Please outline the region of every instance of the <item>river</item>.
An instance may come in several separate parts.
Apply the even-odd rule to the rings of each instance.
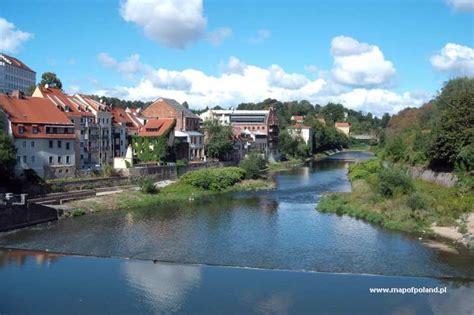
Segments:
[[[415,236],[389,231],[353,218],[316,212],[315,206],[324,193],[339,191],[350,191],[351,187],[347,178],[348,160],[368,159],[371,155],[361,152],[344,152],[310,166],[280,172],[275,175],[277,186],[274,190],[254,193],[234,193],[184,205],[126,211],[108,211],[36,226],[0,235],[0,247],[20,249],[1,252],[0,279],[9,279],[11,287],[20,289],[17,280],[36,284],[33,288],[38,288],[37,281],[49,282],[43,286],[50,288],[40,294],[58,294],[75,304],[80,303],[57,288],[65,287],[64,281],[79,281],[78,287],[88,303],[80,309],[87,311],[89,307],[104,307],[103,303],[93,302],[98,294],[115,294],[112,303],[122,303],[120,296],[135,301],[136,305],[127,307],[112,306],[117,310],[168,311],[204,310],[198,301],[210,294],[223,301],[231,313],[295,311],[304,312],[317,304],[328,312],[348,312],[347,305],[332,306],[338,297],[366,302],[382,312],[390,305],[404,300],[410,310],[417,310],[423,313],[433,313],[434,308],[428,296],[409,297],[405,295],[394,297],[382,295],[376,301],[367,292],[367,286],[405,285],[446,285],[452,293],[434,301],[445,301],[436,306],[441,310],[453,299],[461,299],[465,295],[474,295],[471,285],[474,278],[474,257],[466,253],[456,254],[438,251],[425,246]],[[45,251],[95,257],[82,257],[30,252],[25,250]],[[18,296],[3,287],[0,294],[11,294],[14,301]],[[224,304],[214,304],[216,313],[225,309]],[[309,299],[309,290],[318,295],[317,300]],[[341,294],[339,285],[343,285],[349,290]],[[474,307],[470,304],[460,303],[459,307]],[[61,302],[57,309],[70,304]],[[7,310],[15,310],[12,303]],[[361,305],[360,312],[368,311]]]

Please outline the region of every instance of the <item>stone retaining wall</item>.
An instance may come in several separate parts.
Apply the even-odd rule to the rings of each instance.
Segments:
[[[58,212],[56,209],[46,206],[38,204],[32,203],[28,203],[25,205],[12,205],[4,206],[0,207],[0,232],[16,229],[36,224],[57,220],[59,216]]]

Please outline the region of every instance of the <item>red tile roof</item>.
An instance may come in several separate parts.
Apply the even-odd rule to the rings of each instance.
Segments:
[[[138,133],[139,136],[148,137],[156,137],[160,136],[164,134],[169,130],[174,127],[175,123],[175,119],[167,118],[162,118],[160,119],[152,119],[148,120],[146,124],[141,128],[140,129]]]
[[[37,72],[34,71],[25,64],[16,58],[13,57],[2,53],[0,53],[0,59],[2,59],[6,61],[8,63],[12,65],[27,71],[35,73]]]
[[[350,123],[346,122],[336,122],[335,125],[335,127],[350,127]]]
[[[304,116],[300,115],[296,115],[291,117],[293,119],[291,120],[298,121],[302,121],[306,118]]]
[[[35,97],[23,98],[15,98],[4,94],[0,94],[0,107],[7,115],[12,124],[12,132],[15,138],[30,138],[63,139],[74,139],[75,135],[73,130],[73,125],[67,116],[61,111],[48,99]],[[69,128],[72,133],[46,134],[46,126],[56,126],[60,127],[64,126]],[[37,132],[33,133],[33,128],[37,128]],[[24,130],[20,134],[20,126]]]
[[[47,124],[68,125],[72,125],[71,122],[64,113],[57,108],[49,99],[35,97],[15,98],[4,94],[0,94],[0,107],[7,112],[12,122],[19,123],[36,123]]]
[[[82,103],[77,99],[64,93],[61,89],[56,88],[52,88],[38,87],[41,92],[43,96],[51,100],[57,107],[62,109],[67,116],[73,116],[94,117],[94,114]]]

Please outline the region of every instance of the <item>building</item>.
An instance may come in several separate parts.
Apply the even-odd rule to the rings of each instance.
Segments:
[[[293,122],[302,124],[304,122],[305,116],[301,115],[295,115],[291,116],[291,121]]]
[[[341,132],[342,132],[347,136],[349,136],[350,132],[350,123],[346,122],[336,122],[335,124],[335,128]]]
[[[174,100],[165,98],[159,98],[140,113],[145,119],[160,118],[175,119],[176,123],[175,130],[175,137],[181,141],[185,141],[189,144],[187,160],[200,160],[204,158],[204,134],[200,132],[201,118],[185,107]]]
[[[106,164],[112,164],[114,156],[113,139],[113,116],[111,112],[112,108],[108,105],[98,101],[86,95],[77,94],[73,97],[78,100],[86,109],[94,114],[95,120],[94,122],[97,127],[98,134],[92,137],[91,145],[95,142],[98,146],[92,149],[98,154],[98,165],[102,166]]]
[[[209,110],[200,115],[203,120],[217,119],[222,124],[230,125],[241,132],[245,131],[254,135],[253,138],[258,139],[258,146],[269,159],[278,159],[278,147],[279,125],[278,118],[275,110],[273,107],[268,110]]]
[[[300,124],[294,124],[296,125],[289,126],[288,129],[289,134],[293,137],[299,137],[305,142],[307,146],[311,149],[313,145],[313,130],[311,127]]]
[[[27,94],[28,89],[36,84],[36,73],[30,68],[25,64],[19,60],[15,58],[2,53],[0,53],[0,93],[9,93],[15,90],[23,91],[22,92]]]
[[[17,151],[16,175],[20,175],[27,169],[33,170],[40,176],[46,178],[55,178],[75,176],[75,141],[74,124],[50,99],[34,97],[24,97],[20,91],[15,91],[10,95],[0,94],[0,117],[4,131],[13,138]]]
[[[75,137],[75,164],[77,170],[81,170],[93,168],[100,163],[99,154],[99,126],[96,122],[95,114],[86,106],[76,98],[68,95],[58,88],[54,88],[37,86],[32,97],[39,97],[48,99],[55,104],[55,106],[65,114],[74,125]]]

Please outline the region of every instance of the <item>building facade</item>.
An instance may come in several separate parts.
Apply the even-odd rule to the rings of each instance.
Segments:
[[[159,98],[140,113],[142,116],[148,119],[157,118],[175,119],[176,123],[175,130],[175,137],[181,141],[187,142],[189,146],[187,160],[200,160],[204,159],[205,152],[204,151],[204,134],[200,132],[200,128],[201,118],[176,101],[171,99]]]
[[[313,130],[311,127],[300,124],[294,124],[296,125],[289,126],[288,129],[289,134],[293,137],[297,137],[301,138],[310,149],[311,151],[313,144]]]
[[[18,90],[26,93],[30,87],[36,85],[36,73],[25,64],[19,60],[13,57],[0,53],[0,93],[10,93],[15,90]]]
[[[343,133],[347,136],[349,136],[350,132],[350,123],[346,122],[336,122],[335,124],[335,128],[339,131]]]
[[[33,97],[26,98],[19,91],[15,91],[10,95],[0,94],[0,113],[3,123],[3,131],[12,137],[17,151],[16,175],[20,175],[26,170],[30,169],[34,171],[40,176],[46,178],[52,178],[71,177],[75,175],[75,140],[74,125],[67,116],[48,99]]]
[[[264,152],[269,160],[273,159],[277,160],[279,155],[278,150],[279,124],[277,115],[274,108],[270,108],[269,110],[209,110],[200,115],[203,120],[217,119],[216,120],[223,124],[232,126],[235,134],[239,136],[247,134],[251,136],[255,141],[254,148],[258,148]]]

